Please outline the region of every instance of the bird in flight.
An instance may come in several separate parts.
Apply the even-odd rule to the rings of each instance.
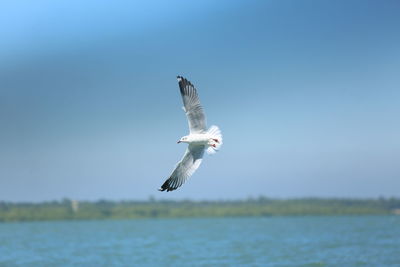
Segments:
[[[191,82],[181,76],[177,76],[179,86],[184,106],[183,109],[186,114],[188,121],[190,134],[186,136],[184,136],[176,143],[187,143],[188,146],[183,157],[180,162],[178,162],[175,168],[167,180],[166,180],[158,191],[172,191],[178,189],[196,170],[200,165],[205,151],[209,154],[214,154],[222,146],[222,135],[220,129],[216,126],[211,126],[208,130],[206,124],[206,118],[198,96],[196,88],[191,83]]]

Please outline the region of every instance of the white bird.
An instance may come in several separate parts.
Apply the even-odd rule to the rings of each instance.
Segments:
[[[186,79],[178,75],[177,77],[184,106],[183,109],[185,111],[188,121],[190,133],[186,136],[184,136],[176,143],[185,143],[189,144],[182,159],[177,164],[172,173],[159,190],[162,191],[172,191],[180,187],[196,170],[200,166],[205,150],[209,154],[213,154],[219,149],[222,144],[222,134],[217,126],[211,126],[207,131],[206,123],[206,119],[195,87]]]

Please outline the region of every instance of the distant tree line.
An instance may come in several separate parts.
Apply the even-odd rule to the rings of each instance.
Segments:
[[[313,215],[371,215],[400,214],[400,198],[359,199],[341,199],[331,198],[327,199],[317,198],[285,199],[272,199],[263,197],[244,200],[216,201],[193,201],[189,200],[177,201],[159,201],[152,198],[147,201],[116,201],[100,200],[95,202],[66,200],[37,203],[22,203],[0,202],[0,222],[15,221],[71,220],[118,219],[157,218],[196,217],[257,216],[290,216]]]

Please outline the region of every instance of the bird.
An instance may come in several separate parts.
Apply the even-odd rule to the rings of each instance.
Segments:
[[[170,175],[162,185],[159,191],[172,191],[182,186],[186,181],[199,167],[202,161],[205,150],[209,154],[214,154],[219,150],[222,144],[222,134],[218,126],[213,125],[207,130],[206,121],[206,117],[200,102],[197,91],[193,84],[185,78],[181,76],[177,76],[178,83],[184,107],[182,107],[187,117],[189,128],[189,134],[180,138],[177,143],[187,143],[188,146],[181,160],[176,165],[174,169]]]

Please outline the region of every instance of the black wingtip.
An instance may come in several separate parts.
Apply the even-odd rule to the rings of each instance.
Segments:
[[[169,191],[168,180],[163,183],[163,184],[158,190],[162,192],[167,190],[167,193]]]
[[[172,191],[176,190],[177,188],[172,187],[171,188],[169,179],[167,180],[166,180],[162,186],[158,190],[162,192],[165,191],[169,192]]]
[[[192,86],[190,87],[194,87],[194,85],[188,80],[182,76],[179,76],[178,74],[177,78],[179,85],[182,91],[184,86],[185,87],[187,85]]]

